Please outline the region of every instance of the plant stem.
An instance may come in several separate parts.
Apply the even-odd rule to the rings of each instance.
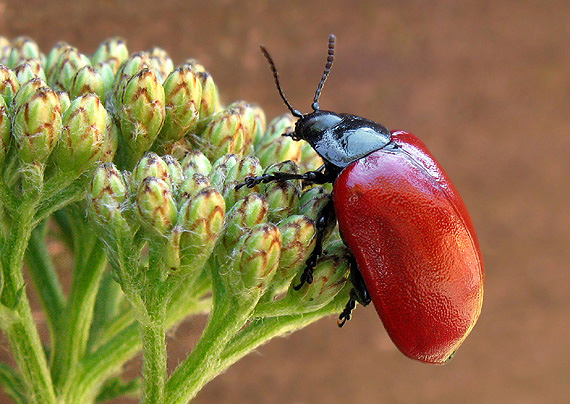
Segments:
[[[166,364],[167,366],[167,357],[165,335],[164,314],[162,317],[153,315],[154,322],[145,324],[139,323],[142,341],[143,355],[143,403],[152,404],[159,404],[164,403],[164,389],[167,373]]]
[[[52,376],[56,386],[62,386],[68,382],[70,373],[73,372],[84,353],[87,345],[95,301],[100,279],[106,267],[107,261],[101,242],[97,241],[87,252],[81,249],[86,257],[77,254],[77,261],[73,275],[72,285],[67,305],[65,309],[64,319],[59,331],[54,350],[52,369]]]
[[[2,249],[4,287],[2,291],[1,303],[13,312],[10,321],[2,321],[1,327],[10,342],[15,359],[20,369],[27,392],[32,402],[45,404],[50,403],[55,403],[55,396],[52,383],[45,356],[25,290],[25,285],[22,272],[22,264],[26,248],[33,228],[32,220],[38,202],[26,198],[14,216],[12,230]]]
[[[53,341],[55,330],[57,329],[63,309],[65,305],[65,299],[61,285],[59,281],[45,242],[44,232],[39,229],[35,229],[32,233],[26,254],[26,258],[27,268],[40,300],[43,309],[46,315],[51,337]]]

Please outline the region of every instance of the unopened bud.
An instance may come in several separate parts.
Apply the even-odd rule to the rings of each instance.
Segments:
[[[287,298],[292,297],[299,302],[297,303],[306,309],[316,310],[322,307],[331,301],[347,284],[350,266],[349,251],[340,240],[338,240],[325,247],[325,251],[328,253],[320,258],[313,272],[313,282],[310,284],[304,284],[299,291],[291,290]]]
[[[161,48],[153,47],[149,52],[150,59],[153,67],[158,73],[162,81],[171,73],[174,68],[174,65],[172,60],[165,50]]]
[[[212,76],[207,71],[197,73],[198,78],[201,83],[202,91],[202,96],[200,104],[200,113],[199,111],[200,122],[208,122],[211,117],[222,108],[217,87],[213,80]]]
[[[306,265],[306,261],[314,249],[315,241],[315,226],[314,221],[302,215],[295,215],[286,218],[277,224],[282,236],[282,249],[280,261],[278,269],[272,284],[272,288],[278,293],[283,291],[288,288],[293,278],[301,271],[303,271]]]
[[[90,66],[91,63],[88,57],[82,54],[72,47],[66,47],[60,55],[53,71],[52,72],[53,76],[51,79],[55,88],[59,90],[64,90],[70,92],[73,80],[78,71],[85,66]]]
[[[198,121],[202,90],[201,84],[196,75],[190,68],[178,68],[169,74],[164,83],[166,111],[165,123],[158,138],[163,142],[169,142],[179,140],[186,134],[194,129]]]
[[[40,60],[42,57],[39,47],[35,41],[28,37],[21,36],[14,39],[11,44],[11,51],[8,60],[8,67],[14,68],[24,60],[27,59],[35,59]]]
[[[281,238],[279,230],[276,226],[270,223],[263,223],[253,227],[250,231],[241,237],[234,250],[232,266],[227,275],[229,283],[229,291],[240,296],[244,300],[244,304],[253,306],[265,292],[268,288],[274,276],[279,263],[279,259],[281,250]]]
[[[18,82],[21,84],[23,84],[30,80],[34,78],[39,78],[45,81],[46,77],[40,61],[36,59],[25,59],[19,64],[15,67],[14,72],[16,74]]]
[[[94,176],[89,188],[88,199],[91,215],[101,226],[107,226],[114,216],[120,214],[121,208],[121,204],[126,200],[126,184],[120,171],[111,163],[104,163],[96,169]]]
[[[105,101],[106,91],[103,79],[100,73],[91,66],[87,65],[78,70],[72,81],[70,94],[72,98],[76,98],[82,95],[92,93],[96,94],[104,105]]]
[[[10,69],[0,64],[0,94],[3,98],[6,106],[10,109],[12,101],[19,89],[20,85],[14,72]]]
[[[116,73],[122,62],[127,59],[129,54],[126,43],[121,37],[113,37],[101,43],[91,58],[93,65],[100,63],[104,63],[108,64],[112,67],[113,73]]]
[[[209,257],[213,250],[217,240],[221,233],[224,227],[225,204],[223,199],[219,192],[213,187],[206,187],[184,202],[180,210],[177,227],[182,230],[180,238],[180,250],[182,263],[194,265],[198,261],[202,262]]]
[[[155,153],[150,152],[145,154],[137,164],[132,172],[130,180],[130,186],[129,188],[134,195],[144,180],[148,177],[155,177],[165,181],[171,188],[171,179],[169,169],[167,163]]]
[[[63,116],[61,136],[53,154],[54,161],[58,168],[65,172],[73,172],[77,176],[94,165],[103,156],[107,133],[107,127],[108,119],[107,112],[97,95],[88,93],[74,100]]]
[[[208,176],[212,170],[212,165],[203,153],[197,150],[192,150],[185,155],[181,162],[182,169],[185,177],[189,177],[196,173],[202,174]]]
[[[146,177],[143,181],[138,190],[136,197],[136,204],[138,213],[142,223],[148,229],[161,235],[164,235],[171,230],[176,222],[177,216],[177,210],[174,198],[168,184],[164,181],[156,177]]]
[[[301,159],[301,143],[295,141],[290,137],[282,136],[285,132],[290,132],[294,130],[294,124],[290,115],[284,115],[273,120],[270,124],[266,132],[259,141],[256,148],[256,154],[260,159],[262,165],[266,166],[275,161],[280,161],[291,160],[299,163]]]
[[[47,87],[40,87],[18,108],[13,119],[13,131],[18,149],[19,156],[24,163],[33,163],[31,162],[43,163],[48,157],[52,151],[57,141],[61,131],[62,125],[61,107],[59,99],[53,90]]]
[[[164,122],[165,115],[164,90],[155,72],[150,69],[143,69],[129,80],[124,89],[118,110],[121,132],[126,145],[126,155],[127,166],[132,165],[146,151],[150,148],[157,136]]]
[[[258,224],[266,222],[268,217],[268,207],[265,198],[258,194],[252,193],[245,198],[238,201],[232,206],[227,215],[227,227],[220,245],[220,254],[227,255],[233,248],[238,240],[244,233]]]

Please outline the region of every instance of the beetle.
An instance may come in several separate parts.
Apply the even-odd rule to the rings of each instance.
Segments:
[[[441,364],[450,359],[476,323],[482,308],[484,273],[482,256],[472,221],[462,199],[444,171],[420,139],[406,131],[391,131],[381,124],[358,116],[321,110],[319,104],[320,95],[334,60],[335,36],[330,34],[326,64],[312,103],[313,113],[303,114],[292,106],[282,90],[277,69],[268,51],[261,45],[261,50],[270,65],[278,92],[289,110],[297,119],[294,132],[284,134],[294,139],[307,141],[323,160],[324,164],[316,170],[300,174],[279,172],[246,178],[237,188],[275,181],[299,179],[309,184],[333,183],[331,198],[320,211],[316,223],[316,245],[309,257],[296,289],[312,282],[314,268],[323,250],[323,240],[327,227],[337,219],[341,236],[352,255],[350,277],[352,284],[350,298],[338,320],[340,328],[350,319],[357,302],[364,306],[372,302],[388,334],[399,350],[407,356],[425,363]]]

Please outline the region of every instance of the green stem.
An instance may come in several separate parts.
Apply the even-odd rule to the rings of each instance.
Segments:
[[[63,403],[86,403],[92,401],[100,385],[109,377],[120,370],[123,364],[132,358],[141,348],[141,339],[138,325],[133,322],[102,345],[94,352],[88,355],[83,359],[78,367],[78,371],[70,375],[69,389],[62,398]],[[180,305],[169,309],[166,314],[166,330],[181,322],[191,312],[201,311],[203,303],[198,299],[186,301],[184,306]]]
[[[162,318],[153,316],[155,320],[151,323],[147,324],[139,323],[142,341],[143,357],[143,403],[152,404],[160,404],[164,403],[164,389],[167,373],[167,354],[166,350],[164,314]]]
[[[107,260],[101,243],[97,241],[92,247],[84,250],[84,255],[77,253],[77,264],[74,271],[71,289],[67,305],[64,312],[64,319],[55,342],[52,369],[52,376],[56,386],[65,386],[68,382],[70,373],[74,371],[85,352],[87,344],[99,282],[107,264]],[[88,236],[85,241],[89,244]]]
[[[194,397],[203,386],[217,374],[214,374],[221,353],[226,345],[231,339],[245,324],[256,304],[239,296],[234,296],[222,278],[225,268],[218,266],[218,270],[211,270],[213,290],[213,306],[210,319],[200,339],[190,354],[173,373],[166,384],[166,402],[170,404],[181,404],[186,403]]]
[[[326,306],[320,309],[310,313],[287,315],[277,317],[258,319],[252,322],[231,340],[222,354],[221,359],[218,365],[217,373],[221,373],[227,368],[252,351],[273,338],[290,333],[307,326],[312,323],[326,316],[335,315],[341,312],[346,302],[345,296],[341,294],[342,296],[336,298]]]
[[[31,278],[39,297],[40,302],[46,314],[48,324],[53,342],[54,333],[58,326],[63,309],[65,305],[65,297],[50,255],[47,249],[44,232],[40,229],[36,228],[31,235],[26,254],[26,260],[28,272]]]
[[[3,270],[4,286],[0,300],[3,305],[13,310],[13,315],[10,321],[2,322],[1,326],[10,343],[14,357],[20,369],[27,392],[33,401],[39,403],[55,403],[55,396],[52,383],[45,356],[25,290],[25,284],[22,271],[22,264],[24,256],[33,227],[32,219],[38,202],[26,198],[22,203],[19,210],[15,214],[11,233],[2,249]]]
[[[10,395],[16,404],[24,404],[27,402],[26,398],[23,393],[23,385],[22,381],[19,376],[15,373],[13,369],[4,363],[0,363],[0,384],[8,395]]]

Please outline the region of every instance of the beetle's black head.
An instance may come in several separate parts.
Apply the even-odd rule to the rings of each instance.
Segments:
[[[372,152],[384,147],[391,141],[391,135],[388,129],[377,123],[354,115],[342,114],[320,110],[319,98],[326,80],[330,72],[334,58],[335,37],[331,34],[329,38],[328,55],[324,71],[316,91],[312,106],[313,112],[308,114],[304,114],[293,108],[282,91],[277,70],[271,57],[265,48],[261,46],[262,51],[271,66],[277,88],[281,97],[292,114],[298,118],[294,133],[286,134],[296,140],[306,140],[324,160],[327,166],[340,169]]]

